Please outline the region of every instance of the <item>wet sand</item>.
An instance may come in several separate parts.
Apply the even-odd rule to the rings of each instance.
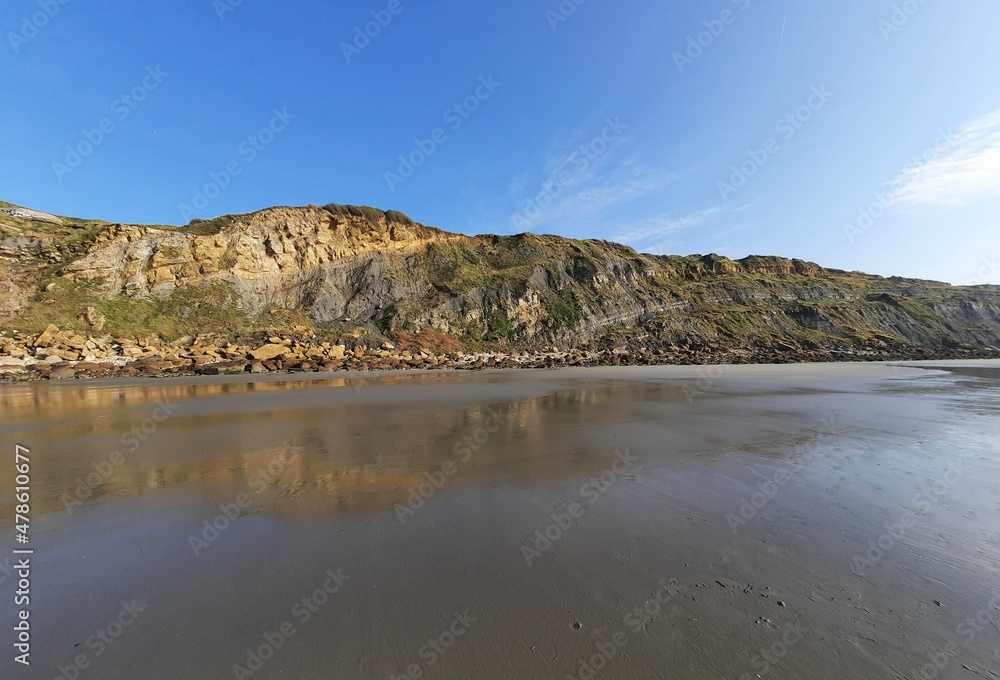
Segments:
[[[1000,678],[1000,361],[963,363],[599,368],[525,372],[341,374],[298,380],[274,376],[10,385],[0,387],[0,446],[8,458],[0,472],[0,561],[12,554],[14,444],[30,447],[32,463],[31,667],[13,664],[13,577],[2,570],[3,677],[40,679],[281,678]]]

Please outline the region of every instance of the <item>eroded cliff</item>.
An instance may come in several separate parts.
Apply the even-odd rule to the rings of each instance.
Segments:
[[[1,327],[36,333],[48,326],[137,338],[154,334],[169,340],[185,334],[246,335],[295,327],[345,342],[380,342],[395,334],[432,329],[467,346],[524,347],[596,345],[856,348],[869,346],[1000,347],[1000,288],[962,288],[934,282],[885,278],[829,270],[802,260],[754,256],[735,261],[719,256],[652,256],[615,243],[526,234],[511,236],[465,236],[422,225],[399,213],[349,206],[268,209],[174,228],[64,219],[61,225],[3,215],[0,219],[0,289],[6,292],[0,305]]]

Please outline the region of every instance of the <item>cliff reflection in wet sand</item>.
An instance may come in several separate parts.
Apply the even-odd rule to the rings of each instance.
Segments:
[[[301,512],[378,513],[443,486],[468,481],[522,484],[544,483],[601,472],[613,459],[614,450],[589,443],[580,425],[615,420],[618,409],[649,399],[666,405],[684,400],[679,388],[626,382],[611,382],[459,408],[443,394],[422,404],[400,394],[407,411],[371,407],[371,399],[380,399],[386,388],[423,390],[428,385],[452,383],[454,375],[422,375],[418,387],[411,376],[294,381],[170,384],[162,382],[121,385],[18,385],[3,392],[0,402],[6,417],[0,433],[18,432],[44,444],[36,451],[47,461],[35,469],[35,512],[72,509],[108,496],[136,496],[167,487],[191,484],[204,496],[224,503],[245,492],[253,501],[244,514],[262,509],[287,515]]]

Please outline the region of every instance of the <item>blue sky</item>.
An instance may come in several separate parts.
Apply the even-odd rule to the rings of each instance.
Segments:
[[[641,250],[660,253],[775,254],[812,260],[830,267],[968,283],[1000,283],[1000,9],[996,1],[842,0],[832,3],[749,0],[690,2],[639,0],[511,0],[502,3],[402,0],[351,2],[228,0],[157,1],[7,0],[0,49],[0,198],[41,210],[127,222],[171,224],[276,205],[351,203],[400,210],[422,222],[465,233],[535,232],[624,241]]]

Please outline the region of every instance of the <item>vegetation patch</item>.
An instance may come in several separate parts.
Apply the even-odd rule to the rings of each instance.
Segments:
[[[220,233],[228,227],[234,222],[234,216],[227,215],[207,220],[195,218],[186,226],[177,230],[190,234],[200,236],[216,235]]]
[[[165,300],[131,298],[122,296],[109,300],[101,298],[103,282],[97,279],[78,281],[59,280],[52,291],[40,291],[31,303],[4,322],[2,327],[36,334],[52,323],[62,329],[88,333],[90,326],[78,318],[90,306],[107,318],[102,333],[124,337],[143,337],[155,334],[168,340],[204,332],[236,335],[254,325],[247,315],[236,307],[237,299],[231,284],[224,282],[212,282],[180,288]]]
[[[394,331],[391,336],[397,350],[416,352],[422,351],[439,354],[449,352],[461,352],[464,348],[461,342],[434,328],[427,328],[416,332]]]
[[[179,259],[182,254],[181,250],[177,246],[166,244],[160,246],[158,250],[162,254],[164,258],[171,259]]]
[[[64,280],[56,281],[56,287],[49,291],[39,290],[27,305],[5,320],[2,325],[3,330],[17,330],[30,333],[39,333],[50,324],[55,324],[63,329],[83,330],[90,327],[85,323],[77,321],[77,317],[89,306],[97,306],[100,302],[100,291],[104,282],[98,278],[73,282]]]
[[[514,333],[514,326],[507,314],[501,309],[494,308],[487,311],[485,317],[487,329],[484,339],[488,341],[503,341],[513,339]]]
[[[99,308],[107,317],[106,330],[112,334],[139,337],[143,335],[155,334],[169,341],[187,335],[194,335],[208,330],[213,333],[234,336],[252,325],[247,315],[236,307],[238,300],[231,283],[214,281],[179,288],[166,300],[154,300],[119,297],[101,304]]]
[[[828,348],[837,346],[843,342],[842,339],[838,338],[817,330],[805,328],[798,328],[791,331],[791,334],[795,341],[807,348]]]
[[[603,329],[602,334],[602,339],[615,343],[647,335],[648,331],[642,328],[631,326],[611,326]]]
[[[556,328],[567,329],[577,326],[584,318],[584,312],[575,294],[570,291],[564,291],[548,305],[549,314]]]
[[[346,217],[349,216],[358,217],[364,219],[369,225],[373,226],[382,221],[400,223],[406,225],[415,225],[417,224],[413,219],[401,212],[393,210],[385,211],[369,206],[342,205],[338,204],[330,204],[323,207],[326,210],[335,215]]]
[[[236,252],[231,248],[229,248],[220,259],[219,264],[221,270],[229,270],[236,266],[238,260]]]
[[[721,312],[713,320],[721,332],[735,338],[745,338],[752,335],[758,335],[767,331],[769,325],[761,311],[740,308]]]
[[[518,255],[509,248],[481,246],[476,247],[460,242],[433,243],[428,249],[428,262],[433,275],[432,280],[439,289],[454,295],[459,295],[478,289],[508,290],[517,296],[523,295],[528,286],[528,280],[538,266],[547,262],[547,258]]]

